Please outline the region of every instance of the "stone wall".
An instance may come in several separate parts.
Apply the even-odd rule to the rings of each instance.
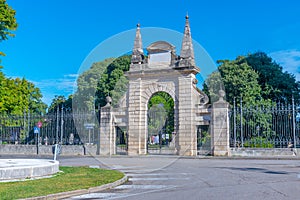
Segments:
[[[285,156],[289,157],[294,156],[300,156],[296,154],[295,154],[292,148],[231,148],[230,151],[231,156],[240,157],[268,157]]]
[[[4,145],[0,145],[0,155],[6,154],[27,155],[36,155],[37,153],[37,149],[36,145],[10,145],[6,144]],[[96,155],[97,153],[97,146],[95,145],[84,145],[86,146],[80,145],[62,145],[62,148],[61,155]],[[39,148],[39,155],[53,155],[52,152],[52,145],[40,145]]]

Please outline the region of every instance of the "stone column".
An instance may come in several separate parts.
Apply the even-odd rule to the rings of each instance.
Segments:
[[[225,92],[221,89],[219,92],[219,99],[217,102],[213,103],[212,111],[211,126],[211,139],[212,155],[217,156],[230,156],[229,132],[229,104],[222,98],[225,96]]]
[[[115,154],[115,148],[116,150],[115,143],[115,137],[116,137],[114,133],[113,119],[112,112],[112,108],[110,104],[111,102],[111,98],[109,97],[107,97],[107,105],[101,108],[100,130],[100,155],[111,155]]]

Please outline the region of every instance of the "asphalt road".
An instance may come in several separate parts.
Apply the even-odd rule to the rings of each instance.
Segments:
[[[273,200],[296,199],[300,199],[300,160],[244,159],[216,159],[212,158],[208,159],[203,158],[197,159],[193,159],[165,156],[146,156],[144,157],[113,157],[109,158],[97,157],[59,157],[60,165],[79,166],[83,165],[87,166],[97,166],[120,170],[126,173],[129,178],[128,182],[113,189],[91,194],[74,197],[69,199],[125,199],[136,200],[169,199],[173,200],[190,199],[203,199],[207,200],[214,199],[222,200],[247,199],[268,199]]]

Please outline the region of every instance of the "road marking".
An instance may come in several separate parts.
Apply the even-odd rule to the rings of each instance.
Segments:
[[[189,175],[192,173],[155,173],[139,174],[131,173],[127,173],[125,174],[129,177],[137,177],[152,176],[178,176],[182,175],[187,176],[185,175]]]
[[[118,199],[129,198],[127,197],[138,195],[150,193],[157,191],[167,190],[169,189],[178,187],[178,185],[167,185],[168,181],[175,180],[190,180],[189,175],[193,173],[163,173],[165,172],[159,173],[136,173],[138,174],[132,173],[125,173],[129,177],[128,180],[134,184],[128,184],[120,185],[116,187],[112,188],[112,190],[107,190],[102,192],[86,194],[69,198],[75,200],[84,199],[88,200],[89,199]],[[123,168],[126,166],[115,165],[114,168]],[[156,185],[154,181],[158,181]],[[154,182],[147,182],[152,181]]]
[[[127,169],[136,169],[144,167],[142,166],[126,166],[118,165],[114,165],[110,168],[115,169],[121,170],[124,169],[126,170]]]
[[[100,169],[100,166],[98,165],[90,165],[89,168],[95,168]]]
[[[129,178],[129,181],[153,181],[168,180],[188,180],[191,178],[178,178],[169,177],[165,178]]]
[[[173,185],[121,185],[114,188],[115,189],[161,189],[171,187],[176,187]]]
[[[108,198],[112,198],[118,196],[120,196],[120,194],[116,193],[92,193],[88,194],[78,196],[69,198],[72,200],[80,199],[79,200],[85,199],[98,198],[96,199],[103,198],[101,199]]]

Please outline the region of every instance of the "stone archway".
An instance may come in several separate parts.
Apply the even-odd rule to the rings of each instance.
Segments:
[[[195,75],[201,70],[195,65],[193,48],[188,17],[186,17],[186,21],[184,33],[180,55],[176,55],[174,46],[165,41],[158,41],[153,43],[147,47],[148,56],[144,57],[140,28],[138,24],[137,28],[130,68],[126,75],[129,81],[128,90],[121,104],[120,110],[113,110],[109,104],[101,110],[100,147],[100,154],[106,155],[109,154],[114,154],[115,150],[114,144],[115,138],[113,131],[114,124],[121,123],[125,124],[127,128],[128,142],[128,155],[140,155],[147,154],[147,108],[148,102],[152,95],[157,92],[166,92],[174,99],[174,128],[176,135],[175,149],[178,155],[197,156],[197,125],[203,121],[201,114],[204,107],[208,102],[208,97],[201,91],[196,86],[197,81]]]
[[[148,56],[146,60],[143,51],[142,42],[139,23],[137,27],[130,69],[127,75],[129,82],[129,89],[127,94],[128,122],[128,154],[134,155],[137,154],[146,154],[147,124],[147,103],[150,97],[156,92],[161,91],[169,93],[174,100],[175,107],[174,111],[176,136],[177,138],[175,146],[178,155],[187,155],[192,156],[197,155],[197,143],[196,116],[195,112],[197,103],[200,102],[200,91],[196,86],[197,81],[195,75],[201,70],[195,65],[193,48],[188,15],[186,20],[184,33],[180,55],[177,57],[174,46],[165,41],[158,41],[151,44],[147,47]]]
[[[127,75],[129,79],[129,86],[127,103],[128,111],[128,133],[129,139],[128,150],[128,154],[132,155],[139,154],[147,154],[147,148],[146,144],[147,138],[147,105],[149,100],[154,93],[162,91],[162,92],[166,92],[171,95],[174,100],[174,112],[175,130],[177,139],[175,145],[178,155],[196,155],[196,139],[197,135],[196,131],[195,110],[195,106],[199,99],[199,95],[194,86],[195,75],[189,70],[183,70],[184,73],[180,73],[172,68],[168,69],[160,69],[144,71],[143,75],[137,72],[129,72]]]
[[[146,87],[145,91],[142,96],[142,100],[140,104],[145,105],[146,113],[148,113],[148,104],[150,100],[153,96],[154,95],[159,92],[163,92],[169,95],[172,99],[174,103],[174,108],[173,106],[174,114],[174,119],[172,119],[174,122],[174,137],[178,134],[176,134],[178,131],[178,107],[178,99],[175,93],[175,85],[169,82],[170,83],[167,82],[163,83],[152,83]],[[175,149],[176,151],[176,146],[174,143]],[[146,114],[146,116],[148,120],[148,116]],[[175,141],[176,141],[175,137],[174,140]]]

